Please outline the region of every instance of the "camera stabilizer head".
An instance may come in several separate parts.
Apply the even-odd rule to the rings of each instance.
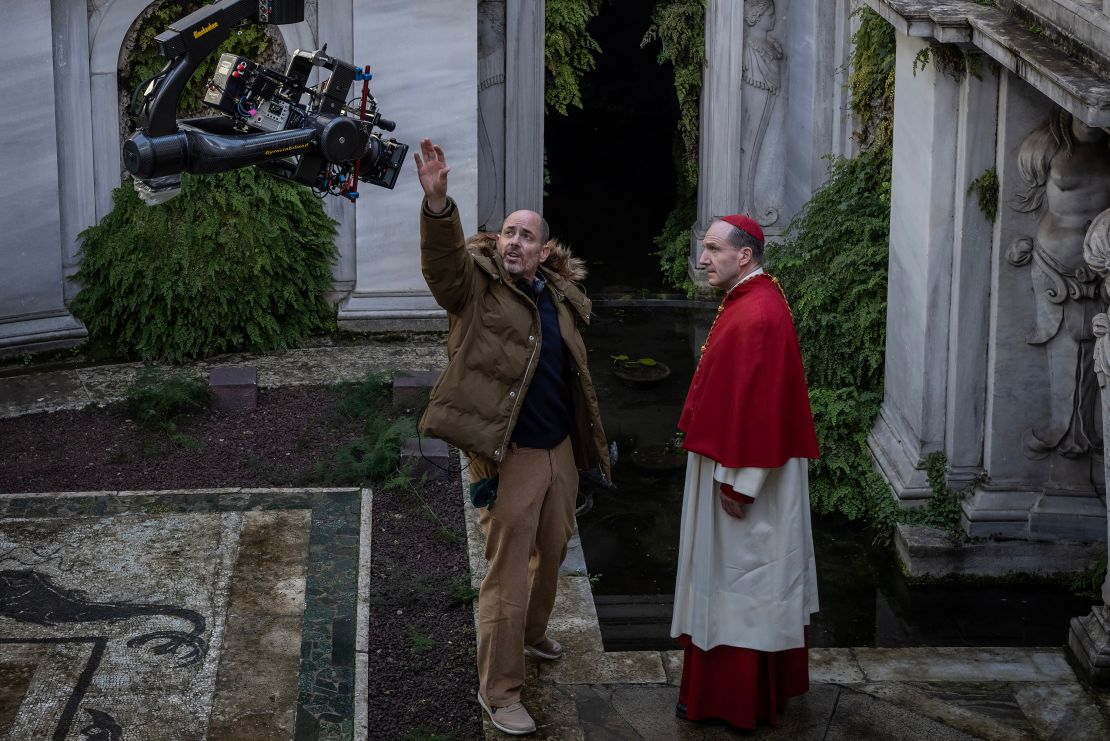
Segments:
[[[176,120],[178,101],[194,70],[242,23],[281,24],[301,22],[304,16],[304,0],[220,0],[173,23],[169,29],[156,37],[161,53],[170,60],[160,73],[144,84],[142,107],[138,117],[140,128],[124,143],[123,160],[142,198],[151,205],[170,199],[180,191],[180,173],[211,174],[253,165],[276,176],[311,187],[320,194],[340,195],[355,201],[359,180],[392,189],[409,148],[406,144],[382,137],[374,128],[393,132],[395,123],[382,117],[368,87],[371,74],[326,54],[326,45],[319,51],[295,50],[284,74],[263,67],[247,59],[223,53],[203,102],[223,115]],[[330,70],[331,76],[312,88],[307,81],[315,67]],[[361,99],[356,107],[348,100],[354,81],[363,81]]]

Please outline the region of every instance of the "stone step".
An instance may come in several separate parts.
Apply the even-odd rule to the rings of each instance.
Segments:
[[[258,392],[258,375],[255,367],[213,367],[209,373],[210,406],[215,410],[227,412],[242,412],[254,410],[257,406]]]
[[[430,480],[447,480],[450,475],[451,454],[450,447],[445,441],[434,438],[411,438],[405,441],[401,451],[401,465],[411,464],[411,470],[414,477],[418,479],[425,476]]]
[[[429,393],[441,374],[441,370],[431,370],[427,371],[403,371],[394,376],[392,380],[392,406],[395,413],[410,411],[421,410],[426,404]]]

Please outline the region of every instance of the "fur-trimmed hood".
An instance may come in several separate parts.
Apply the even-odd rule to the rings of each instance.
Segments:
[[[556,239],[551,239],[546,243],[550,250],[548,257],[541,265],[546,271],[556,274],[573,283],[581,282],[588,274],[584,261],[574,256],[569,247]],[[479,232],[467,239],[466,247],[472,254],[484,256],[491,259],[500,264],[501,260],[497,253],[496,246],[498,234],[494,232]]]

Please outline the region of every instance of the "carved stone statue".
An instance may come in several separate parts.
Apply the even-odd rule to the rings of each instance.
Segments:
[[[751,215],[763,226],[769,226],[777,222],[779,216],[777,208],[756,203],[756,187],[758,168],[774,105],[781,88],[781,65],[785,56],[781,44],[769,34],[776,25],[776,9],[774,0],[747,0],[744,7],[745,32],[742,73],[744,88],[743,100],[747,165],[744,181],[744,210]]]
[[[1084,260],[1084,240],[1095,217],[1110,206],[1110,138],[1103,130],[1089,127],[1062,110],[1024,140],[1018,154],[1018,172],[1028,189],[1016,197],[1015,211],[1040,213],[1036,238],[1024,237],[1017,239],[1006,257],[1014,266],[1030,265],[1036,311],[1035,324],[1026,342],[1045,348],[1048,370],[1050,406],[1048,419],[1024,432],[1022,443],[1026,456],[1040,458],[1054,451],[1067,458],[1077,458],[1102,448],[1102,434],[1096,382],[1092,360],[1094,345],[1092,318],[1104,309],[1103,280]]]
[[[498,230],[504,217],[505,105],[505,56],[506,6],[504,0],[482,0],[478,5],[478,144],[479,156],[478,179],[478,230]]]

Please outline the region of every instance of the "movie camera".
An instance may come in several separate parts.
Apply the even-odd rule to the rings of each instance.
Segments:
[[[409,147],[374,130],[393,131],[396,123],[382,117],[369,90],[370,68],[360,69],[326,54],[326,46],[316,51],[295,50],[283,74],[242,57],[223,53],[202,101],[218,115],[177,120],[178,99],[197,67],[242,23],[279,24],[297,23],[304,19],[304,0],[220,0],[178,20],[156,38],[161,54],[169,60],[160,72],[140,85],[135,96],[143,95],[137,121],[141,127],[124,142],[123,161],[144,201],[152,205],[170,199],[180,191],[180,173],[213,174],[253,165],[277,177],[312,187],[319,195],[337,195],[356,200],[359,181],[393,189]],[[318,69],[330,71],[329,77],[310,87],[308,78]],[[351,98],[352,86],[362,81],[361,95]]]

